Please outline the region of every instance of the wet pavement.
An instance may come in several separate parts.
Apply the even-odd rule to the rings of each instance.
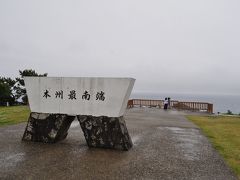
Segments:
[[[0,179],[95,179],[194,179],[199,180],[212,179],[226,180],[236,179],[232,172],[226,165],[223,160],[210,144],[207,139],[195,125],[184,118],[185,112],[171,111],[167,111],[151,108],[134,108],[128,110],[125,117],[126,123],[134,145],[132,149],[128,151],[88,148],[78,121],[74,121],[71,126],[68,137],[64,140],[55,144],[49,144],[25,142],[21,141],[22,136],[25,129],[26,123],[4,127],[0,127]]]

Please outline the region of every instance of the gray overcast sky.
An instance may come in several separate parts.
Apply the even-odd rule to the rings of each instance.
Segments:
[[[159,92],[225,93],[240,94],[240,10],[240,0],[234,0],[102,0],[42,0],[38,1],[32,0],[0,0],[0,76],[17,77],[19,69],[31,68],[40,73],[46,72],[51,76],[91,76],[132,77],[137,78],[134,91]]]

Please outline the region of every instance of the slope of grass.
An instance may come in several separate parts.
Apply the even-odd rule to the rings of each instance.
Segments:
[[[219,152],[224,158],[229,166],[230,166],[237,175],[240,180],[240,116],[188,116],[187,118],[193,122],[201,128],[203,132],[210,140],[213,145]]]
[[[18,123],[27,121],[29,116],[30,111],[28,106],[12,106],[10,107],[0,107],[0,126],[16,124]]]

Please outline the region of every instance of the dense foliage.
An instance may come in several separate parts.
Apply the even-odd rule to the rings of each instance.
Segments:
[[[15,97],[12,92],[12,88],[16,82],[16,81],[11,79],[11,78],[0,77],[0,105],[7,105],[7,101],[9,104],[9,105],[14,104],[15,100]]]
[[[23,78],[25,76],[38,76],[42,77],[43,76],[47,76],[47,73],[42,74],[38,74],[35,70],[29,69],[22,70],[24,71],[19,70],[20,77],[18,77],[14,79],[4,77],[0,77],[0,105],[7,105],[8,102],[10,106],[11,105],[18,104],[20,103],[23,104],[27,104],[28,102],[28,98],[27,98],[25,86]]]

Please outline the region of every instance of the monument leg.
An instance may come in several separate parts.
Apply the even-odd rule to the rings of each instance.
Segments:
[[[69,116],[65,114],[56,114],[40,113],[36,113],[32,112],[28,120],[27,126],[24,133],[22,140],[25,141],[43,142],[46,143],[54,143],[58,141],[62,140],[66,138],[68,134],[68,130],[71,124],[75,117],[76,116]]]
[[[84,133],[85,138],[87,143],[89,147],[95,147],[108,148],[124,150],[129,150],[132,146],[132,141],[129,135],[124,118],[122,117],[124,116],[118,117],[112,117],[102,116],[98,117],[92,116],[78,115],[77,117],[80,123],[80,125]]]

